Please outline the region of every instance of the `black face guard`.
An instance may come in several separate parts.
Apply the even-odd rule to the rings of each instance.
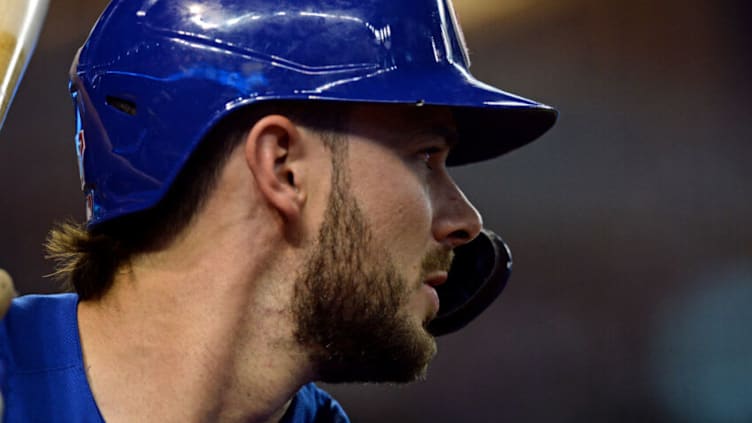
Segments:
[[[455,256],[446,282],[436,287],[440,301],[440,307],[437,317],[428,324],[428,331],[435,336],[443,335],[454,332],[464,327],[479,315],[498,297],[505,286],[511,273],[512,263],[511,252],[503,239],[490,230],[484,229],[473,241],[456,249]]]

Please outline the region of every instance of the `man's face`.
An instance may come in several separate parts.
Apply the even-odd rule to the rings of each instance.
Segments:
[[[352,114],[356,124],[348,138],[335,140],[332,155],[332,185],[317,244],[306,261],[296,285],[295,309],[298,326],[298,341],[309,348],[321,380],[328,382],[408,382],[422,377],[436,350],[435,340],[424,328],[438,311],[437,296],[430,284],[442,282],[450,265],[453,247],[473,239],[480,227],[479,217],[447,176],[443,165],[449,146],[444,133],[451,130],[451,115],[444,114],[427,121],[397,117],[381,109]],[[446,220],[462,222],[453,225]],[[437,124],[444,128],[437,132]]]

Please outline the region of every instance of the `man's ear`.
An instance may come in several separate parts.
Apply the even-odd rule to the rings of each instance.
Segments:
[[[269,115],[259,120],[253,127],[247,136],[245,142],[245,156],[247,164],[254,175],[261,194],[273,208],[277,210],[285,221],[292,222],[299,220],[306,198],[306,192],[300,186],[300,171],[299,160],[303,157],[304,149],[301,133],[293,122],[283,115]]]

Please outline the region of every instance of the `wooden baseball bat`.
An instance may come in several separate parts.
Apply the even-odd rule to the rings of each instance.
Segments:
[[[11,103],[36,44],[48,6],[49,0],[0,0],[0,130],[1,130]]]

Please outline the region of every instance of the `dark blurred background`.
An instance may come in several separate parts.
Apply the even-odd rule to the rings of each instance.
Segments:
[[[752,77],[752,3],[745,1],[455,0],[464,27],[476,77],[505,89],[555,106],[561,111],[558,125],[540,141],[495,161],[454,170],[457,180],[484,215],[486,225],[502,234],[513,247],[516,269],[506,292],[480,319],[461,332],[439,340],[439,352],[426,382],[405,386],[329,386],[356,422],[752,422],[752,166]],[[74,151],[72,109],[66,90],[69,63],[106,2],[102,0],[53,0],[44,31],[0,138],[0,264],[13,275],[22,293],[56,291],[56,284],[42,276],[52,271],[40,247],[53,221],[84,218]]]

